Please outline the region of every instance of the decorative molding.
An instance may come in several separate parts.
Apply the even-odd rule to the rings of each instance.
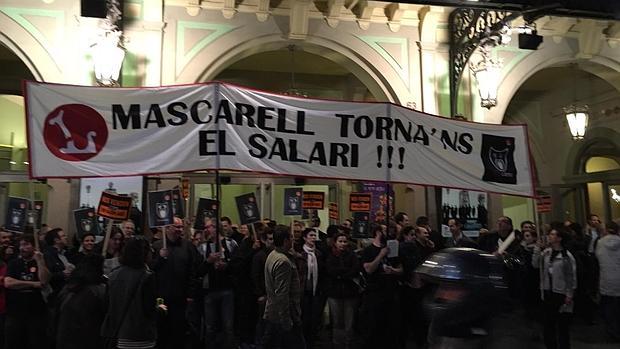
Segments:
[[[579,47],[579,51],[575,57],[578,58],[589,59],[599,54],[602,47],[604,37],[603,32],[607,27],[607,23],[594,20],[583,20],[580,24],[580,28],[578,37]]]
[[[330,27],[334,28],[338,25],[345,2],[344,0],[328,0],[327,7],[328,5],[326,20],[327,23]]]
[[[311,4],[311,0],[297,0],[292,3],[290,11],[289,24],[289,31],[288,38],[290,39],[305,40],[308,34],[309,14],[309,8]]]
[[[227,24],[216,24],[195,22],[183,21],[177,21],[176,48],[176,74],[178,77],[185,67],[197,54],[214,41],[224,35],[237,28]],[[191,47],[185,47],[185,38],[187,29],[194,29],[203,30],[207,33]]]
[[[64,11],[8,7],[0,7],[0,11],[6,15],[27,31],[48,53],[52,57],[57,67],[62,71],[57,61],[61,56],[60,51],[61,43],[64,36],[64,24],[65,20]],[[48,28],[40,29],[27,17],[40,17],[54,19],[54,27],[52,31]]]
[[[237,12],[236,7],[236,0],[224,0],[224,8],[222,9],[222,13],[225,19],[232,19],[236,13]]]
[[[383,37],[369,36],[356,36],[361,40],[367,44],[389,63],[401,78],[407,87],[409,87],[409,57],[408,40],[405,38]],[[395,50],[388,48],[387,45],[397,45],[399,58],[395,53]]]
[[[259,22],[264,22],[269,18],[270,14],[270,1],[268,0],[258,0],[258,8],[256,12],[256,15]]]
[[[400,28],[401,22],[403,16],[405,11],[400,3],[392,3],[386,7],[385,11],[388,18],[388,26],[392,32],[398,32]]]

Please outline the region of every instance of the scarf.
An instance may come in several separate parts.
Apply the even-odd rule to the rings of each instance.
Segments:
[[[317,285],[318,281],[318,264],[314,249],[304,244],[303,249],[307,255],[307,265],[308,269],[307,276],[307,281],[312,280],[312,294],[315,295]]]

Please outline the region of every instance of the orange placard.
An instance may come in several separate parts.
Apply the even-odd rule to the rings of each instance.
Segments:
[[[102,217],[114,220],[125,220],[129,218],[132,202],[131,197],[125,196],[116,195],[108,192],[102,192],[102,193],[97,212],[97,216],[98,215]]]
[[[368,193],[351,193],[349,199],[349,210],[352,212],[367,212],[371,211],[371,206],[372,194]]]
[[[303,191],[302,202],[302,209],[324,209],[325,192]]]
[[[337,221],[339,218],[338,204],[336,203],[330,203],[328,204],[329,214],[329,218]]]

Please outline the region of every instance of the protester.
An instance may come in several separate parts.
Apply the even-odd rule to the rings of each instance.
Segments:
[[[128,239],[134,236],[136,227],[135,226],[134,222],[131,220],[126,220],[121,223],[121,230],[125,239]]]
[[[378,224],[371,224],[370,233],[373,237],[372,244],[364,249],[362,253],[361,262],[366,275],[367,287],[363,295],[360,313],[364,324],[364,348],[397,348],[399,330],[398,326],[399,318],[399,299],[397,291],[398,281],[402,273],[402,267],[387,259],[389,250],[386,244],[387,239],[385,230]]]
[[[596,255],[600,269],[600,306],[602,311],[602,315],[608,334],[617,340],[620,340],[620,234],[620,230],[617,222],[611,222],[607,224],[607,234],[599,240],[596,249]]]
[[[477,243],[470,238],[465,235],[462,230],[462,223],[457,219],[452,218],[448,220],[448,225],[451,235],[451,237],[446,238],[444,245],[446,248],[453,247],[461,247],[478,248]]]
[[[303,231],[302,235],[304,242],[301,253],[299,253],[296,260],[302,291],[302,322],[304,337],[308,346],[312,347],[317,336],[321,320],[322,311],[325,304],[325,299],[323,294],[324,270],[324,255],[317,245],[318,235],[317,231],[313,228],[308,228]]]
[[[301,291],[299,277],[293,257],[289,253],[292,247],[291,234],[288,227],[283,225],[277,225],[274,232],[274,243],[275,249],[268,255],[265,265],[265,280],[266,300],[264,316],[265,324],[265,330],[262,342],[263,349],[279,348],[279,349],[306,349],[301,327],[301,310],[300,303]]]
[[[35,251],[34,246],[35,242],[33,235],[24,235],[19,238],[19,257],[13,259],[8,263],[6,276],[3,281],[7,291],[6,298],[5,343],[5,349],[39,349],[44,348],[46,328],[46,314],[47,308],[41,291],[49,281],[50,275],[45,263],[44,256],[39,251]]]
[[[427,287],[420,279],[417,274],[412,274],[412,288],[411,292],[413,312],[418,316],[414,316],[412,329],[414,340],[417,346],[423,349],[427,344],[427,335],[430,322],[423,309],[423,299]],[[429,233],[427,229],[423,227],[414,227],[416,254],[409,269],[414,270],[424,262],[432,253],[436,251],[436,247],[433,241],[429,237]],[[404,262],[407,263],[406,257]]]
[[[273,249],[273,231],[270,229],[264,229],[259,235],[261,246],[259,250],[254,255],[252,259],[252,282],[257,305],[257,321],[255,334],[257,339],[255,343],[259,344],[264,332],[264,322],[263,317],[265,309],[266,296],[265,283],[265,263],[268,255]]]
[[[594,317],[597,312],[597,306],[596,301],[598,294],[598,288],[599,284],[598,279],[599,274],[598,269],[598,263],[596,259],[595,252],[596,247],[600,238],[603,233],[603,228],[599,216],[595,214],[588,214],[587,225],[585,229],[585,242],[587,245],[587,251],[582,259],[581,264],[583,270],[582,277],[579,284],[579,289],[578,296],[575,300],[578,312],[588,324],[594,324]]]
[[[85,256],[90,255],[95,253],[95,243],[96,239],[94,233],[86,233],[82,235],[80,245],[74,248],[74,249],[68,257],[70,262],[76,266],[83,260]]]
[[[300,221],[295,221],[293,224],[293,247],[294,251],[299,252],[301,252],[303,248],[304,243],[303,236],[304,227],[304,223]]]
[[[13,233],[0,228],[0,249],[3,256],[3,260],[8,263],[8,261],[16,257],[15,248],[13,242]]]
[[[541,251],[546,245],[541,241],[534,251],[532,265],[540,271],[540,288],[543,293],[544,329],[544,339],[547,349],[561,349],[570,348],[570,333],[569,329],[571,314],[573,310],[573,295],[577,285],[576,264],[573,256],[564,246],[568,241],[569,235],[561,225],[553,227],[548,236],[548,247]]]
[[[86,347],[96,349],[102,348],[102,343],[100,335],[101,326],[106,312],[106,288],[103,277],[103,257],[93,253],[84,255],[59,295],[51,325],[55,327],[55,341],[57,349],[80,349]]]
[[[535,318],[539,316],[540,300],[540,283],[538,270],[532,266],[532,260],[538,237],[537,233],[531,222],[526,221],[521,223],[521,230],[523,234],[523,239],[521,243],[525,265],[525,273],[522,298],[528,317]]]
[[[162,299],[168,310],[167,315],[159,324],[158,349],[184,347],[187,326],[185,315],[187,308],[187,304],[192,302],[193,289],[194,285],[193,281],[196,274],[197,258],[196,250],[192,244],[183,238],[183,220],[175,216],[172,226],[167,226],[164,238],[168,240],[165,248],[161,240],[152,245],[156,255],[152,263],[152,268],[155,273],[157,297]]]
[[[109,275],[107,304],[108,304],[107,312],[101,330],[101,334],[105,341],[113,342],[114,346],[108,345],[108,347],[146,349],[155,347],[157,338],[157,316],[156,283],[154,274],[147,265],[151,258],[151,250],[147,241],[143,238],[135,237],[127,240],[119,260],[120,266]]]
[[[335,349],[345,348],[347,349],[352,348],[354,341],[354,328],[358,302],[359,288],[354,280],[359,276],[360,269],[359,260],[350,249],[348,240],[345,234],[339,233],[334,236],[335,243],[326,259],[326,271],[327,277],[325,291],[330,311],[332,330],[332,339]]]
[[[67,237],[64,231],[60,228],[55,228],[46,233],[45,240],[48,247],[44,254],[46,264],[51,276],[49,283],[52,289],[52,293],[48,297],[48,302],[53,308],[56,297],[64,286],[67,280],[76,266],[70,262],[66,256]]]
[[[104,268],[104,275],[110,275],[111,271],[120,266],[119,260],[124,243],[124,236],[121,230],[117,227],[113,227],[111,233],[107,249],[105,253]]]
[[[429,235],[429,239],[433,242],[436,249],[440,250],[444,248],[444,239],[440,232],[433,230],[430,225],[430,221],[428,217],[424,216],[421,216],[416,219],[416,227],[421,227],[425,228]]]
[[[237,245],[235,241],[217,233],[214,221],[208,220],[205,224],[205,243],[201,253],[203,257],[196,274],[202,278],[202,289],[204,296],[204,306],[205,340],[207,347],[229,348],[233,347],[234,335],[234,286],[232,270],[230,263],[232,256],[235,252]],[[218,324],[220,325],[223,333],[223,344],[216,345]]]

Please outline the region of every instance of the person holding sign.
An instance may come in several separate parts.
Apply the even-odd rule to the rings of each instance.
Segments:
[[[46,305],[41,291],[46,286],[50,276],[42,253],[34,249],[35,243],[33,235],[24,235],[19,238],[19,257],[10,261],[7,268],[7,275],[4,280],[7,291],[7,304],[5,326],[5,343],[7,348],[39,349],[44,348],[46,321]]]
[[[67,243],[67,237],[65,232],[60,228],[56,228],[47,232],[45,238],[46,244],[48,247],[44,255],[47,266],[51,276],[50,283],[53,292],[48,298],[48,303],[52,306],[54,306],[55,298],[64,286],[67,280],[75,268],[74,264],[70,263],[65,254]]]
[[[200,247],[199,251],[202,256],[202,261],[199,265],[197,275],[202,277],[202,292],[204,295],[205,333],[207,347],[213,347],[232,348],[234,339],[234,292],[233,275],[229,264],[237,248],[236,242],[216,233],[215,223],[208,218],[205,223],[205,243]],[[216,329],[219,322],[224,333],[224,344],[219,346],[216,345]]]
[[[193,292],[191,288],[196,272],[197,255],[194,246],[184,238],[184,227],[182,219],[174,216],[173,225],[166,227],[164,239],[153,244],[156,256],[153,262],[153,268],[156,277],[157,291],[157,297],[163,299],[168,311],[164,321],[160,323],[158,343],[159,349],[184,347],[186,327],[185,313],[188,303],[193,301]]]

